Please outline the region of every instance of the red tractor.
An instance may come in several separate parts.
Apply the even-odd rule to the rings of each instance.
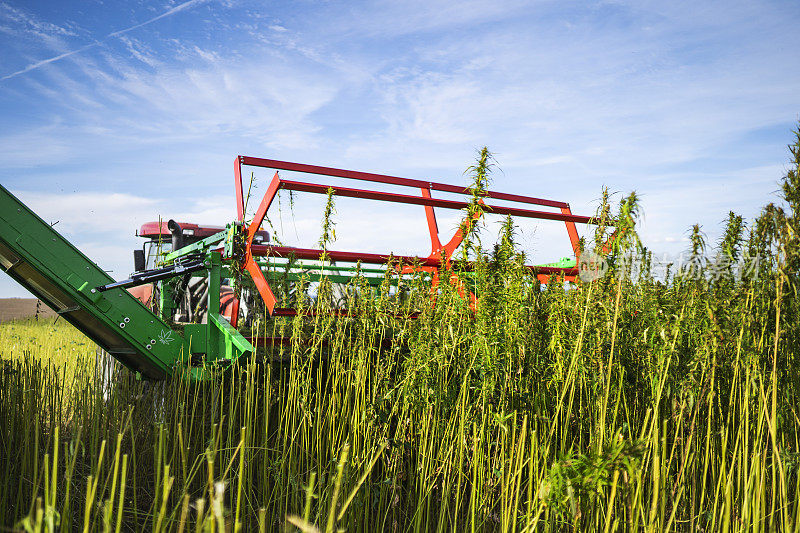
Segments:
[[[171,219],[167,221],[154,221],[143,224],[136,235],[146,239],[141,249],[134,249],[134,268],[137,273],[157,268],[161,257],[170,252],[178,250],[218,233],[226,228],[218,226],[201,226],[197,224],[175,221]],[[206,319],[208,292],[207,276],[186,274],[181,281],[177,291],[179,301],[174,302],[175,306],[174,321],[180,323],[204,323]],[[128,289],[130,293],[140,300],[147,307],[152,309],[158,304],[154,282]],[[220,293],[220,312],[227,320],[231,320],[234,298],[234,292],[230,284],[230,280],[226,279],[222,283]],[[267,231],[259,230],[253,241],[262,244],[268,244],[270,237]]]

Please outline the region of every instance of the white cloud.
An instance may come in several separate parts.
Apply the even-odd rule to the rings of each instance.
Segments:
[[[475,147],[486,144],[497,153],[496,189],[569,201],[577,214],[591,214],[604,184],[616,191],[640,191],[646,217],[641,231],[654,248],[684,249],[686,228],[697,220],[713,236],[730,208],[752,217],[773,195],[783,159],[744,138],[755,130],[788,123],[797,118],[796,97],[800,76],[792,69],[799,38],[790,31],[796,21],[777,4],[735,2],[729,5],[600,2],[578,6],[554,3],[430,2],[323,5],[311,12],[245,6],[245,13],[222,13],[211,3],[209,13],[230,20],[231,31],[216,25],[212,36],[126,34],[19,80],[55,119],[32,121],[0,132],[0,170],[26,168],[26,179],[73,184],[70,190],[111,190],[142,199],[148,190],[154,204],[140,204],[140,212],[170,213],[224,224],[232,215],[230,159],[240,153],[464,184],[463,169],[473,160]],[[360,249],[373,244],[409,251],[428,238],[421,213],[356,204],[340,212],[339,246]],[[544,261],[568,254],[559,223],[526,228],[525,245]],[[307,246],[316,242],[321,209],[313,203],[298,210],[296,224],[284,221],[285,232],[292,237],[295,227]],[[120,220],[115,230],[132,232],[138,219]],[[7,170],[2,179],[21,185],[21,178]],[[212,199],[200,203],[200,191]]]
[[[23,68],[0,77],[0,81],[8,80],[48,65],[90,50],[101,45],[103,41],[114,37],[119,38],[130,32],[151,24],[165,18],[208,2],[210,0],[188,0],[160,14],[145,21],[107,34],[102,40],[97,40],[76,48],[62,52],[54,56],[33,62]],[[30,27],[34,33],[54,44],[59,44],[58,48],[64,47],[60,41],[51,37],[67,35],[74,36],[78,34],[58,26],[38,20],[14,8],[3,2],[0,6],[0,15],[14,22],[22,23]],[[130,41],[124,43],[130,47]]]
[[[130,194],[89,192],[71,193],[56,193],[26,190],[14,193],[35,212],[51,223],[58,221],[58,229],[68,235],[76,235],[96,233],[124,234],[132,232],[133,222],[144,217],[152,218],[163,205],[162,201],[135,196]]]
[[[426,32],[442,32],[482,24],[487,24],[512,18],[523,10],[536,9],[536,5],[543,5],[549,3],[512,0],[501,2],[487,2],[479,0],[469,0],[458,2],[439,0],[385,1],[373,2],[355,4],[344,10],[337,9],[321,10],[319,16],[327,19],[327,24],[319,23],[331,31],[351,39],[355,34],[359,37],[393,37]],[[470,37],[472,31],[464,35]]]
[[[43,38],[48,38],[54,36],[75,36],[78,34],[71,28],[54,24],[37,18],[32,15],[5,2],[0,2],[0,18],[15,24],[14,29],[5,25],[6,31],[11,32],[16,30],[23,32],[27,32]]]
[[[158,68],[162,63],[156,59],[152,50],[137,39],[123,35],[118,37],[130,53],[132,57],[147,65],[152,68]]]

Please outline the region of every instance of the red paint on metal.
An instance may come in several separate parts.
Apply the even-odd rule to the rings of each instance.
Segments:
[[[281,187],[281,180],[280,180],[277,172],[276,172],[262,200],[248,229],[248,243],[252,243],[254,237],[262,224],[268,210],[278,191]]]
[[[139,230],[138,236],[149,238],[168,238],[172,235],[167,226],[167,221],[165,220],[160,223],[156,221],[144,223]],[[193,237],[200,238],[204,238],[215,234],[225,229],[224,227],[216,226],[201,226],[197,224],[182,222],[178,222],[184,232],[188,230],[193,232]]]
[[[437,253],[441,247],[441,245],[438,234],[439,232],[434,210],[432,206],[425,206],[426,219],[429,230],[431,242],[431,254]],[[424,198],[431,198],[430,188],[421,188],[421,193]]]
[[[269,312],[271,315],[276,304],[277,300],[261,270],[253,258],[252,250],[254,236],[258,231],[275,196],[279,190],[280,182],[277,171],[264,196],[253,220],[248,228],[246,244],[245,267],[250,274]]]
[[[246,156],[238,156],[243,165],[313,174],[375,182],[391,185],[406,186],[416,188],[426,188],[443,192],[471,195],[472,189],[442,183],[377,174],[304,164]],[[560,208],[569,205],[564,202],[512,194],[489,191],[487,197],[502,200]]]
[[[408,204],[461,210],[469,206],[469,202],[429,198],[411,195],[366,190],[285,180],[280,180],[280,187],[284,189],[320,194],[327,194],[328,189],[333,189],[337,196],[359,198]],[[561,221],[568,221],[580,223],[590,223],[591,217],[518,208],[484,204],[485,213]]]
[[[235,159],[234,164],[235,191],[237,210],[237,219],[240,223],[244,221],[244,211],[243,188],[241,169],[242,163],[240,156]]]
[[[165,220],[160,223],[156,221],[148,222],[142,225],[137,236],[152,239],[161,238],[166,241],[171,238],[171,233],[167,226],[168,222]],[[224,230],[224,227],[211,225],[209,226],[202,226],[197,224],[184,222],[178,222],[186,236],[186,231],[192,231],[191,239],[197,240],[211,236]],[[264,240],[268,241],[270,234],[266,231],[261,231],[258,233]]]
[[[571,245],[577,262],[579,260],[580,250],[580,239],[574,221],[565,221],[566,226]],[[571,211],[569,206],[560,209],[563,215],[572,215]]]
[[[134,287],[126,289],[129,293],[140,301],[143,305],[149,309],[151,305],[154,288],[152,282],[147,284]]]
[[[240,308],[240,298],[234,296],[231,306],[231,310],[230,314],[229,321],[235,329],[238,325],[238,320]]]
[[[418,264],[421,270],[425,267],[441,268],[443,263],[441,259],[434,257],[427,257],[343,251],[299,248],[293,247],[262,245],[252,245],[251,250],[252,257],[265,256],[283,258],[293,257],[297,259],[314,260],[319,260],[323,253],[332,261],[350,263],[360,262],[370,264],[387,264],[392,263],[395,268],[411,267]],[[536,273],[548,274],[564,274],[568,275],[577,274],[577,268],[554,267],[531,265],[526,265],[527,268]],[[467,271],[472,270],[473,262],[458,262],[459,268]]]
[[[387,254],[377,254],[362,252],[354,252],[316,249],[263,245],[251,245],[251,252],[252,256],[268,256],[284,258],[293,257],[297,259],[314,260],[319,260],[324,252],[331,261],[342,262],[359,262],[373,264],[401,263],[407,265],[417,263],[423,266],[440,266],[441,262],[437,259],[425,258],[417,256],[407,256]]]
[[[232,324],[234,305],[238,306],[238,300],[235,296],[234,291],[229,287],[223,287],[220,292],[220,314]]]
[[[250,274],[256,287],[264,302],[270,315],[273,313],[277,300],[262,272],[260,268],[251,257],[250,257],[246,264],[246,269]]]
[[[330,261],[375,264],[389,264],[401,275],[421,271],[430,273],[432,277],[432,295],[435,300],[440,268],[450,268],[452,256],[463,241],[466,234],[483,214],[497,214],[564,222],[577,260],[579,252],[579,238],[575,223],[595,223],[592,217],[573,215],[567,203],[490,191],[483,194],[479,201],[483,210],[466,217],[449,241],[443,246],[440,240],[434,207],[462,210],[470,206],[470,202],[432,198],[432,190],[451,193],[472,195],[472,189],[439,183],[274,160],[239,156],[235,164],[235,176],[237,195],[237,213],[242,221],[245,214],[242,199],[241,166],[245,165],[381,183],[388,185],[414,187],[421,191],[420,196],[287,180],[282,180],[276,172],[247,231],[245,267],[251,275],[272,316],[296,316],[297,310],[275,307],[276,300],[266,279],[253,257],[260,256],[320,260],[324,254]],[[260,227],[272,202],[280,189],[321,194],[327,194],[331,189],[339,196],[424,206],[431,243],[431,254],[427,257],[311,249],[253,244],[253,237]],[[573,282],[578,274],[578,268],[543,267],[527,265],[540,281],[546,282],[553,276]],[[553,212],[484,204],[484,198],[489,198],[558,208],[561,212]],[[476,310],[478,301],[475,295],[468,291],[457,275],[453,274],[449,280],[469,303],[471,310]],[[470,270],[473,265],[468,262],[458,262],[459,269]],[[333,311],[338,315],[347,316],[347,311]]]

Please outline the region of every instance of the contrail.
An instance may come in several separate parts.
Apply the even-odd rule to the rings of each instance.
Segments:
[[[61,54],[29,65],[23,69],[0,78],[0,82],[12,78],[30,71],[42,66],[59,60],[96,46],[100,43],[99,42],[96,42],[86,45],[78,49]]]
[[[207,2],[209,0],[189,0],[169,10],[164,13],[139,24],[130,27],[125,29],[110,33],[106,38],[115,37],[149,24],[156,21],[197,5]]]
[[[110,33],[100,40],[71,51],[46,59],[31,64],[20,70],[4,76],[0,80],[4,81],[36,69],[40,67],[54,62],[97,46],[107,39],[120,36],[134,30],[142,27],[179,12],[207,2],[210,0],[188,0],[151,19],[124,29]]]

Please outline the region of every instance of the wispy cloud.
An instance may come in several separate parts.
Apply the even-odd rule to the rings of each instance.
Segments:
[[[123,35],[118,37],[131,55],[132,56],[141,62],[153,68],[157,67],[161,64],[154,56],[151,50],[149,50],[147,46],[135,39]]]
[[[233,206],[227,198],[215,197],[194,197],[190,195],[180,199],[180,205],[163,199],[157,199],[133,194],[98,192],[57,193],[28,190],[19,190],[14,193],[50,224],[57,223],[54,227],[103,268],[112,272],[114,276],[123,277],[132,271],[131,250],[141,246],[143,240],[135,236],[136,230],[144,223],[161,217],[182,220],[201,221],[208,225],[228,223]]]
[[[143,27],[165,18],[186,10],[208,2],[209,0],[188,0],[174,7],[159,15],[149,19],[141,23],[119,30],[109,33],[102,39],[73,50],[30,64],[24,68],[1,77],[0,81],[11,79],[37,69],[41,67],[96,47],[102,44],[105,40],[116,37],[120,37],[132,31]],[[53,25],[40,22],[36,22],[33,18],[28,16],[4,3],[0,3],[0,7],[7,8],[9,13],[14,17],[12,20],[19,20],[36,25],[33,27],[48,29],[52,27],[63,30],[62,28]],[[64,33],[68,35],[76,35],[73,33]]]
[[[55,35],[62,36],[76,36],[78,33],[67,27],[61,26],[37,19],[29,14],[5,2],[0,2],[0,18],[16,24],[19,29],[33,33],[42,36],[51,36]],[[12,27],[7,29],[11,31]]]
[[[688,225],[701,222],[712,240],[729,208],[752,218],[773,195],[797,112],[800,74],[793,68],[800,37],[793,29],[800,18],[796,3],[734,0],[724,7],[717,4],[606,1],[574,4],[545,0],[504,5],[481,2],[350,2],[345,10],[337,3],[271,5],[269,9],[254,0],[240,0],[231,5],[212,4],[186,28],[173,24],[169,38],[131,31],[200,4],[185,1],[141,23],[107,34],[91,51],[52,46],[53,59],[63,54],[71,60],[0,86],[0,178],[6,186],[25,189],[30,184],[70,192],[101,191],[142,197],[145,189],[157,203],[141,206],[142,216],[185,214],[205,223],[229,220],[232,156],[239,153],[459,183],[478,146],[487,145],[498,154],[494,188],[571,202],[574,212],[591,215],[604,184],[616,191],[638,190],[645,205],[644,237],[656,251],[682,251]],[[410,251],[427,236],[419,211],[341,202],[337,231],[341,249]],[[550,260],[568,252],[562,224],[527,225],[522,240],[535,259]],[[295,223],[285,218],[285,232],[313,241],[318,237],[318,206],[298,198]],[[407,221],[408,235],[390,235],[395,220]],[[203,208],[193,199],[203,196],[229,198]],[[52,39],[77,41],[53,30]],[[443,228],[457,224],[454,217],[442,221]],[[134,219],[120,224],[132,232]]]
[[[309,146],[315,143],[313,135],[318,128],[308,118],[335,97],[341,82],[309,68],[290,67],[279,61],[223,60],[214,52],[196,48],[190,66],[160,66],[154,70],[142,68],[108,57],[104,63],[82,58],[79,63],[85,76],[94,80],[94,94],[98,105],[105,109],[107,118],[123,136],[134,138],[144,133],[153,141],[168,142],[229,135],[233,132],[261,141],[264,146]],[[141,121],[143,115],[149,118]]]

